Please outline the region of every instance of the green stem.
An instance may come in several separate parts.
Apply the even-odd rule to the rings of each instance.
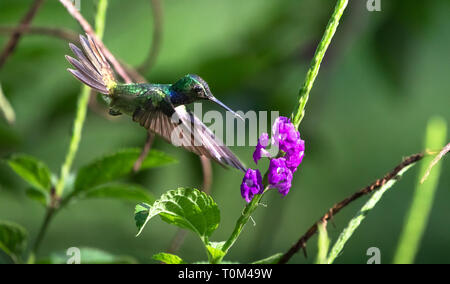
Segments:
[[[108,0],[99,0],[96,17],[95,18],[95,32],[99,39],[102,40],[104,34],[106,22],[106,13],[108,4]]]
[[[35,242],[31,253],[29,259],[32,259],[33,261],[30,262],[34,262],[34,257],[35,257],[38,252],[39,249],[46,232],[49,225],[57,209],[50,207],[47,210],[44,220],[41,226],[37,237]]]
[[[393,262],[397,264],[412,264],[418,251],[422,237],[425,231],[435,196],[438,185],[441,163],[436,164],[434,168],[430,173],[427,179],[422,184],[421,179],[427,171],[428,163],[424,161],[421,165],[413,199],[398,245]],[[427,149],[437,149],[442,148],[446,140],[447,125],[444,119],[439,117],[430,120],[427,129],[425,145]]]
[[[15,121],[15,114],[14,110],[9,102],[5,96],[2,90],[1,83],[0,86],[0,111],[3,112],[4,115],[9,124],[13,124]]]
[[[64,164],[62,165],[61,170],[60,177],[56,186],[56,196],[62,196],[65,184],[78,149],[81,138],[83,126],[86,117],[88,102],[89,102],[90,88],[87,86],[83,86],[78,101],[77,106],[77,110],[73,128],[73,132],[68,152],[67,153]]]
[[[347,227],[343,230],[335,244],[332,248],[328,257],[327,262],[328,264],[332,264],[336,258],[340,255],[346,243],[365,218],[368,213],[372,210],[381,198],[386,191],[391,188],[406,171],[417,163],[413,163],[404,168],[397,174],[396,178],[392,178],[387,182],[377,191],[373,195],[357,214],[349,223]]]
[[[250,219],[251,215],[256,209],[258,206],[261,199],[264,194],[263,192],[263,194],[259,194],[254,196],[252,200],[244,209],[240,217],[237,221],[234,230],[229,238],[225,243],[221,249],[225,252],[224,256],[233,245],[236,241],[241,233],[245,225],[248,221]],[[268,189],[266,188],[265,192]],[[220,259],[219,263],[222,260]]]
[[[69,149],[66,156],[65,161],[61,168],[60,177],[56,186],[56,194],[59,198],[62,196],[66,180],[69,174],[76,154],[78,150],[81,139],[83,127],[86,116],[88,105],[90,93],[90,88],[84,85],[80,94],[77,105],[77,110],[75,119],[74,124],[72,136],[70,143]],[[106,12],[108,0],[100,0],[96,16],[96,33],[99,39],[101,40],[103,36],[106,18]]]
[[[52,198],[59,200],[62,196],[67,177],[69,175],[71,167],[79,146],[83,127],[86,116],[90,92],[90,88],[84,85],[78,99],[77,108],[73,130],[69,148],[64,163],[61,168],[60,176],[55,189],[55,194]],[[51,203],[47,209],[46,215],[40,229],[36,240],[30,255],[29,260],[33,260],[38,251],[44,237],[51,221],[55,214],[61,207],[57,208],[59,204],[55,204]],[[99,0],[99,4],[96,19],[96,33],[100,40],[103,37],[106,15],[107,4],[108,0]],[[69,200],[65,200],[64,205],[65,203]]]
[[[318,234],[319,234],[318,241],[318,252],[316,262],[316,264],[326,264],[327,262],[327,256],[329,248],[330,242],[326,228],[326,223],[320,222],[317,224]]]
[[[299,101],[292,115],[292,120],[297,130],[304,116],[305,112],[305,107],[309,97],[309,94],[312,88],[319,71],[320,65],[328,48],[337,28],[339,24],[339,21],[348,3],[348,0],[338,0],[336,5],[332,16],[329,21],[324,34],[317,48],[309,69],[307,73],[305,81],[299,93]]]

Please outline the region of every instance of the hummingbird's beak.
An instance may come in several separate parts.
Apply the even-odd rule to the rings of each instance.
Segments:
[[[207,98],[210,100],[215,103],[219,105],[226,110],[230,112],[235,116],[239,118],[244,121],[244,118],[232,110],[216,98],[213,96],[211,95]]]

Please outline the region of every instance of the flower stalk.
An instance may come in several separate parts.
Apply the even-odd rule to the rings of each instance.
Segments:
[[[309,98],[309,95],[319,71],[322,62],[325,54],[337,29],[339,22],[348,3],[348,0],[338,0],[333,13],[329,21],[324,34],[316,50],[309,69],[307,73],[306,78],[302,87],[299,93],[299,99],[297,104],[292,115],[292,120],[296,128],[298,129],[301,122],[304,117],[305,113],[305,107],[307,102]]]
[[[259,205],[261,199],[262,199],[263,195],[268,189],[267,185],[263,193],[255,195],[251,201],[247,205],[244,209],[240,217],[237,221],[234,230],[227,241],[225,243],[222,248],[222,251],[225,252],[224,256],[228,251],[234,244],[238,238],[242,231],[245,225],[248,221],[253,213]],[[221,260],[222,260],[223,256],[220,260],[219,258],[219,264]]]
[[[279,146],[282,154],[279,158],[271,159],[271,165],[264,177],[264,182],[265,190],[255,195],[255,191],[260,187],[254,185],[257,180],[254,176],[248,184],[248,173],[255,170],[249,169],[244,178],[241,187],[241,192],[246,201],[251,200],[247,205],[237,222],[233,232],[222,248],[223,252],[226,254],[240,234],[243,228],[258,205],[264,193],[270,188],[277,188],[282,195],[287,195],[291,186],[292,175],[297,169],[298,165],[302,162],[304,154],[304,141],[300,139],[300,135],[298,132],[299,126],[305,114],[305,108],[309,95],[319,71],[321,63],[335,33],[339,24],[339,22],[348,3],[348,0],[338,0],[333,13],[329,21],[324,34],[316,50],[304,83],[299,93],[299,99],[297,105],[292,114],[292,119],[282,118],[274,124],[273,144]],[[262,136],[256,148],[253,158],[256,164],[262,156],[266,156],[265,147],[267,136]]]

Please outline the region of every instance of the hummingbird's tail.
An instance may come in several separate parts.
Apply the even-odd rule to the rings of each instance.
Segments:
[[[68,44],[78,59],[76,59],[66,55],[66,59],[72,64],[75,69],[66,69],[71,73],[79,80],[93,89],[103,94],[111,94],[113,89],[117,86],[117,82],[114,76],[114,73],[102,52],[92,38],[88,34],[87,37],[80,35],[80,41],[83,48],[84,52],[72,43]]]

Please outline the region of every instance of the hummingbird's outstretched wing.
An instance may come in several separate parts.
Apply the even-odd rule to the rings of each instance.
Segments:
[[[93,89],[103,94],[107,95],[111,93],[111,92],[117,84],[113,71],[105,57],[93,39],[88,35],[85,37],[80,35],[80,42],[84,50],[84,52],[72,43],[68,44],[77,58],[76,59],[66,55],[66,58],[76,69],[66,69],[71,73],[79,80]]]
[[[230,166],[245,172],[246,168],[227,146],[217,139],[211,130],[202,123],[200,119],[182,105],[175,108],[169,101],[170,104],[166,104],[164,108],[153,109],[150,107],[143,109],[137,109],[133,116],[133,120],[140,123],[140,125],[162,137],[170,143],[176,146],[180,146],[200,156],[204,156],[215,161],[224,166]]]

